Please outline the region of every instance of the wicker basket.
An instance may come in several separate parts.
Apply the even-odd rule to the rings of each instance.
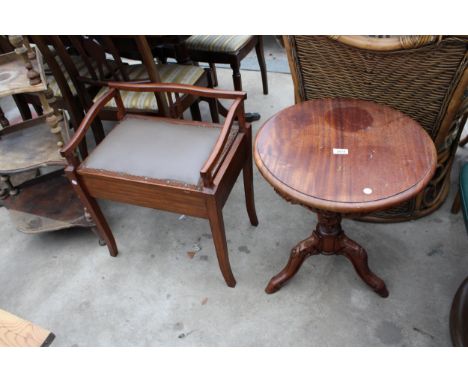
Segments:
[[[415,119],[423,126],[433,139],[438,152],[438,165],[436,173],[427,187],[417,197],[394,208],[369,215],[361,220],[383,222],[393,222],[414,219],[427,215],[437,209],[444,201],[448,195],[450,179],[450,172],[460,136],[468,113],[468,102],[464,101],[464,93],[468,84],[468,38],[461,36],[401,36],[382,38],[355,36],[284,36],[284,41],[294,82],[296,103],[311,99],[343,97],[370,100],[396,108]]]

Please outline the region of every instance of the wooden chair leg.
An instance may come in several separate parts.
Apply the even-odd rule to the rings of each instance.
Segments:
[[[214,98],[202,97],[200,97],[200,99],[208,103],[210,111],[211,118],[213,123],[219,123],[220,121],[219,117],[220,111],[218,105],[218,100]],[[213,70],[208,68],[205,68],[205,72],[208,80],[208,87],[212,89],[215,85],[214,86]],[[210,66],[211,68],[211,63]]]
[[[262,36],[258,36],[258,41],[255,47],[258,61],[260,68],[262,80],[263,92],[266,96],[268,93],[267,70],[264,55],[263,38]]]
[[[217,73],[215,63],[209,63],[211,73],[212,77],[213,85],[215,87],[219,86],[218,85]]]
[[[32,115],[28,104],[21,95],[13,95],[13,98],[18,109],[23,120],[24,121],[28,120],[32,118]]]
[[[456,214],[460,212],[461,206],[460,191],[458,190],[453,202],[451,209],[451,213],[454,214]]]
[[[236,56],[235,61],[234,61],[230,64],[233,71],[233,78],[234,86],[235,90],[240,91],[242,91],[242,83],[240,71],[240,63]],[[261,117],[259,113],[246,113],[245,116],[246,121],[251,122],[259,120]]]
[[[222,274],[228,287],[235,287],[236,281],[233,275],[229,261],[227,244],[226,240],[224,224],[221,206],[216,201],[214,197],[207,200],[208,216],[219,265]]]
[[[197,100],[191,104],[190,107],[191,115],[193,120],[196,121],[202,121],[201,113],[200,110],[199,105],[199,101]]]
[[[32,105],[35,111],[38,116],[42,116],[43,114],[43,110],[41,106],[39,105],[41,104],[33,103]]]
[[[256,212],[254,196],[253,175],[252,147],[251,140],[252,142],[251,129],[249,125],[248,131],[246,135],[247,139],[247,157],[243,167],[243,179],[245,195],[246,203],[247,210],[250,221],[253,226],[258,226],[258,220]]]
[[[210,98],[211,99],[207,99],[207,101],[209,105],[210,113],[212,120],[213,123],[220,123],[220,121],[219,114],[220,114],[218,106],[218,102],[216,99]]]
[[[101,240],[103,240],[107,246],[110,254],[112,257],[116,257],[118,253],[117,245],[116,244],[115,239],[101,210],[97,202],[94,198],[89,197],[87,204],[87,209],[94,221]]]
[[[236,62],[232,62],[231,65],[230,65],[233,71],[233,75],[234,89],[238,91],[242,91],[242,83],[240,71],[240,62],[238,61],[234,61]]]
[[[86,190],[81,186],[73,170],[65,169],[65,173],[70,180],[80,200],[96,225],[96,228],[101,240],[104,241],[108,248],[110,255],[114,257],[117,256],[118,252],[117,246],[114,237],[110,228],[96,200],[88,194]]]

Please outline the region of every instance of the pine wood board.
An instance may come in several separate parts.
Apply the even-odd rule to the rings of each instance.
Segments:
[[[8,312],[0,309],[0,347],[38,347],[49,346],[55,337],[53,333],[43,328]]]

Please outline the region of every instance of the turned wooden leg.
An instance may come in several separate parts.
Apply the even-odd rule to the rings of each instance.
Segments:
[[[260,69],[262,81],[263,90],[263,94],[267,95],[268,93],[267,71],[264,55],[263,38],[260,34],[258,37],[258,41],[255,47],[258,61]]]
[[[236,56],[236,60],[232,62],[231,63],[230,65],[233,71],[233,75],[234,89],[238,91],[242,91],[242,83],[240,71],[240,63],[237,59],[237,57]],[[261,117],[259,113],[251,112],[247,113],[245,113],[245,119],[247,122],[251,122],[258,121]],[[222,114],[225,115],[221,109],[220,109]]]
[[[350,260],[356,271],[362,280],[368,285],[378,294],[382,297],[388,297],[389,293],[383,280],[374,274],[368,267],[368,257],[366,251],[358,244],[349,238],[343,233],[339,239],[342,246],[339,254],[344,255],[349,260]]]
[[[243,170],[243,179],[246,204],[247,211],[250,221],[253,226],[258,226],[258,220],[256,212],[254,196],[253,175],[252,147],[251,126],[248,124],[248,130],[246,134],[247,157],[244,163]]]
[[[271,294],[276,292],[297,273],[303,263],[307,257],[320,253],[318,246],[320,241],[315,232],[310,237],[302,241],[293,248],[288,262],[281,272],[272,278],[268,284],[265,290],[266,293]]]
[[[238,61],[234,61],[236,62],[232,62],[231,65],[230,65],[233,72],[233,77],[234,89],[238,91],[242,91],[242,83],[240,71],[240,62]]]
[[[219,265],[222,274],[228,287],[235,287],[236,281],[232,272],[229,260],[223,217],[221,208],[214,198],[212,198],[207,201],[208,212],[208,216]]]
[[[110,255],[114,257],[117,256],[118,252],[117,246],[114,237],[110,228],[96,200],[87,193],[87,192],[79,183],[75,173],[67,168],[65,172],[67,176],[70,180],[74,189],[83,205],[84,205],[85,211],[90,215],[96,226],[97,233],[100,240],[100,244],[102,245],[101,240],[104,241],[108,248]]]
[[[218,85],[217,73],[215,63],[209,63],[210,68],[211,70],[211,74],[214,88],[215,87],[219,86]]]

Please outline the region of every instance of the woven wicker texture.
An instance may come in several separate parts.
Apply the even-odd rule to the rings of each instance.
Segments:
[[[460,100],[454,100],[454,94],[461,94],[456,91],[467,71],[467,39],[453,37],[444,39],[427,36],[416,38],[401,37],[401,49],[390,51],[366,49],[337,41],[337,37],[315,36],[288,36],[290,65],[295,79],[296,101],[320,98],[331,98],[342,97],[369,100],[394,107],[415,119],[425,128],[435,142],[439,155],[439,166],[436,175],[425,191],[417,198],[391,210],[381,212],[365,220],[396,221],[417,218],[431,212],[441,204],[447,195],[450,169],[463,122],[466,117],[466,110],[460,110],[451,117],[459,122],[454,124],[446,121],[447,111],[454,105],[459,109]]]

